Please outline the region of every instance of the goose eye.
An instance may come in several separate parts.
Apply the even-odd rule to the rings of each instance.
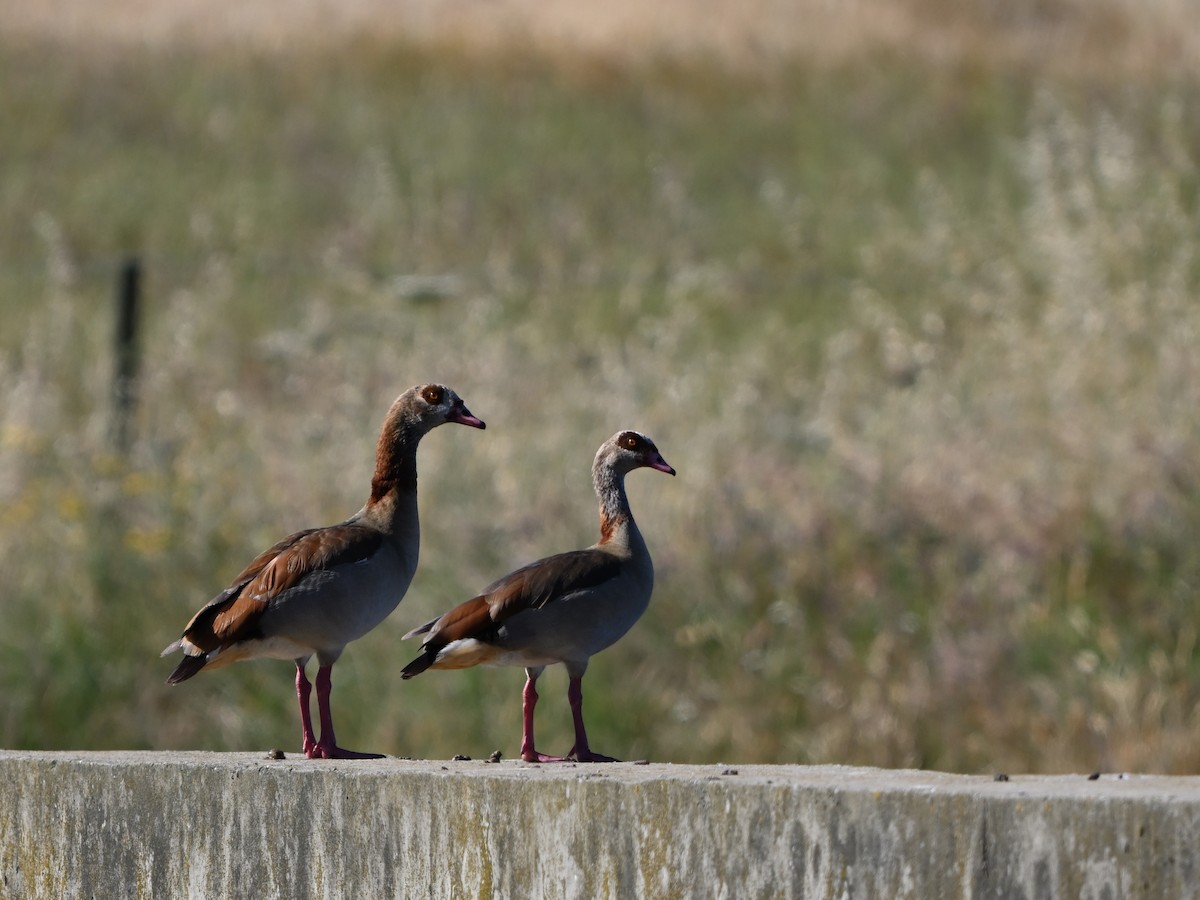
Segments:
[[[633,435],[626,435],[624,442],[625,446],[629,449],[636,449],[638,445],[638,439]]]
[[[443,398],[443,392],[441,388],[437,386],[430,386],[425,388],[422,394],[424,400],[428,403],[434,405],[442,404]]]

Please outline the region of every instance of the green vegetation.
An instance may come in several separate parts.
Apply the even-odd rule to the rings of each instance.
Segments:
[[[521,671],[438,672],[402,685],[398,670],[416,651],[400,634],[522,561],[593,541],[597,522],[587,471],[596,446],[619,427],[651,433],[680,477],[632,476],[630,494],[659,569],[655,601],[635,632],[594,660],[584,687],[595,747],[602,752],[676,762],[833,762],[973,771],[1200,770],[1200,382],[1200,84],[1149,75],[1120,82],[888,60],[837,69],[795,68],[737,77],[697,64],[611,66],[362,44],[294,55],[0,45],[0,120],[6,121],[0,199],[0,610],[0,744],[7,747],[264,749],[299,745],[289,664],[258,661],[168,689],[158,652],[257,550],[291,530],[344,518],[365,499],[377,426],[393,396],[413,382],[444,379],[490,424],[487,433],[443,428],[422,446],[423,562],[408,598],[385,625],[350,648],[334,672],[338,732],[345,745],[417,757],[517,752]],[[149,309],[136,445],[125,460],[107,446],[113,283],[127,252],[144,259]],[[564,676],[545,677],[538,740],[548,750],[570,746]]]

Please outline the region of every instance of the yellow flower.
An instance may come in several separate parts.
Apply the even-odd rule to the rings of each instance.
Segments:
[[[76,522],[82,519],[85,509],[85,505],[82,498],[76,493],[72,491],[65,491],[58,497],[56,506],[59,516],[66,521]]]

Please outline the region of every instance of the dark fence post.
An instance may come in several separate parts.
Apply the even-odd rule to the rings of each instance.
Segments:
[[[115,363],[113,385],[113,400],[112,439],[115,450],[122,455],[127,454],[132,438],[132,426],[137,400],[137,380],[139,364],[138,331],[141,282],[141,261],[132,256],[125,259],[120,270],[117,288],[117,318],[114,345]]]

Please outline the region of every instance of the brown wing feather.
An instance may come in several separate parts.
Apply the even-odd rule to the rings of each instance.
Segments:
[[[486,641],[494,638],[497,628],[507,619],[521,612],[546,606],[561,597],[597,586],[620,574],[620,562],[610,554],[599,550],[588,549],[558,554],[538,561],[516,570],[488,586],[482,594],[455,607],[433,623],[423,647],[439,649],[454,641],[469,638]]]
[[[518,612],[542,607],[565,595],[595,587],[620,574],[620,561],[610,553],[595,549],[585,549],[556,554],[525,566],[496,581],[483,592],[493,610],[493,617],[497,623]]]
[[[423,642],[420,655],[408,663],[401,671],[401,677],[407,679],[419,674],[429,668],[436,660],[441,649],[456,640],[471,638],[483,640],[495,633],[497,624],[493,617],[493,610],[487,595],[481,595],[459,604],[441,617],[409,633],[406,637],[429,632],[429,637]]]
[[[564,596],[595,587],[620,574],[620,562],[610,554],[600,550],[588,549],[559,554],[534,562],[507,575],[488,586],[482,594],[456,606],[440,618],[411,631],[405,637],[428,633],[420,655],[403,668],[401,677],[408,679],[423,672],[436,662],[439,652],[454,641],[472,639],[488,643],[495,641],[499,627],[507,619],[523,611],[541,608]]]
[[[236,577],[231,585],[195,615],[182,636],[206,652],[261,635],[259,622],[274,598],[299,584],[311,573],[366,559],[378,549],[382,541],[382,533],[362,525],[343,524],[297,532],[260,554]]]

